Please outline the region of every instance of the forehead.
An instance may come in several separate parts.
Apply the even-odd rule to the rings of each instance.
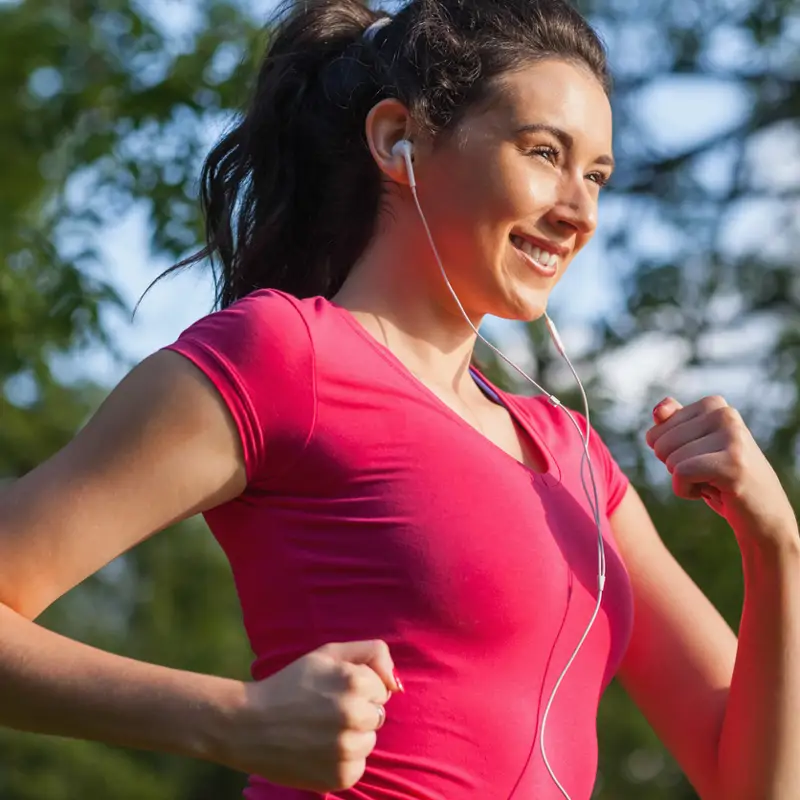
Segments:
[[[609,100],[600,82],[586,66],[555,59],[536,62],[503,76],[495,82],[488,103],[472,122],[494,128],[507,136],[509,131],[534,123],[544,123],[563,129],[574,137],[576,145],[598,151],[592,155],[611,153],[612,139],[612,114]]]

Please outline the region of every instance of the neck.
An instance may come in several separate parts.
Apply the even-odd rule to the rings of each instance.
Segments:
[[[390,350],[415,374],[427,383],[460,392],[472,384],[468,371],[476,337],[453,299],[433,258],[420,259],[420,241],[386,232],[376,238],[332,301],[350,312],[367,331]],[[472,322],[478,328],[481,319],[473,317]]]

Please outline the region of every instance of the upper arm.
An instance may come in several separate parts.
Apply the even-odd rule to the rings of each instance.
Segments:
[[[664,545],[637,493],[630,487],[625,497],[611,518],[612,529],[632,583],[634,599],[634,623],[631,641],[619,671],[619,680],[702,797],[716,797],[717,749],[738,644],[735,635],[719,613]]]
[[[190,327],[171,348],[153,355],[129,374],[75,439],[58,454],[0,493],[0,601],[28,616],[35,616],[64,592],[137,543],[166,526],[238,496],[248,484],[265,486],[297,460],[313,432],[316,404],[313,347],[304,317],[287,297],[266,291],[256,292],[224,310],[206,316]]]
[[[236,427],[218,392],[198,368],[177,353],[162,351],[145,360],[120,383],[93,417],[66,447],[28,474],[4,488],[0,494],[0,600],[31,619],[70,588],[137,543],[170,524],[214,506],[241,493],[245,485],[244,461]]]

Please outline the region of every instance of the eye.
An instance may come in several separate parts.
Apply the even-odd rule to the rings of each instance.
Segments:
[[[540,157],[552,164],[557,164],[561,152],[555,147],[547,145],[540,145],[528,151],[527,155]]]
[[[610,180],[610,176],[605,174],[601,172],[594,172],[587,175],[588,179],[594,182],[601,188],[606,187]]]

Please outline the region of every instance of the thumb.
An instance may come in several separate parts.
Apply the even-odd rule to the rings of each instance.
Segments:
[[[329,644],[320,649],[325,653],[336,660],[370,667],[381,679],[389,691],[405,691],[397,675],[388,645],[383,640],[367,640],[365,641]]]
[[[657,404],[653,410],[653,419],[656,424],[661,424],[665,422],[675,413],[683,407],[677,400],[671,397],[667,397]]]

